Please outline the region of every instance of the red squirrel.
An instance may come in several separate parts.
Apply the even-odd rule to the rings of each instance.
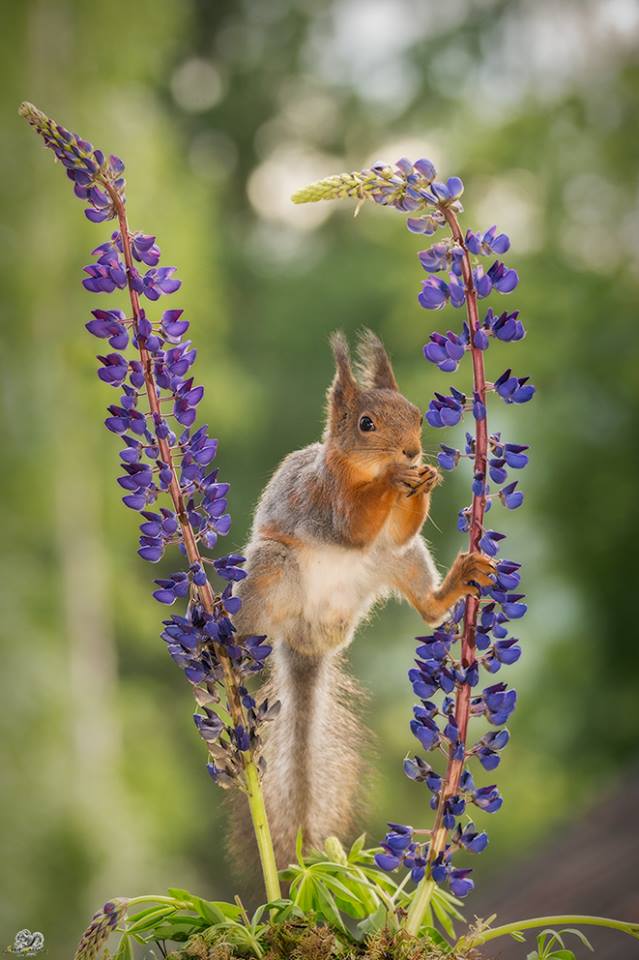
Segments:
[[[297,831],[302,828],[305,847],[320,847],[329,835],[345,835],[351,824],[360,771],[360,730],[351,702],[356,689],[342,669],[342,654],[372,606],[394,594],[406,598],[430,626],[441,622],[458,599],[489,583],[495,566],[487,556],[460,553],[442,581],[420,531],[428,515],[432,490],[442,479],[434,467],[422,464],[422,412],[400,393],[388,355],[377,335],[365,330],[358,344],[358,364],[353,370],[347,341],[341,332],[330,338],[337,371],[328,391],[326,425],[322,440],[286,456],[261,495],[246,551],[248,576],[238,587],[243,606],[234,621],[240,634],[266,634],[273,646],[269,699],[281,701],[280,713],[268,726],[263,747],[265,799],[279,867],[294,860]]]

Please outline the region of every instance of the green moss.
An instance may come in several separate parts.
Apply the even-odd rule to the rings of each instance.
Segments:
[[[447,952],[426,938],[416,939],[401,931],[382,930],[373,934],[360,943],[356,943],[325,926],[305,919],[292,919],[284,923],[273,924],[268,928],[262,944],[263,960],[470,960],[478,955],[467,948],[461,952]],[[213,942],[210,930],[191,938],[181,950],[169,954],[167,960],[245,960],[256,955],[251,951],[227,942],[221,932]]]

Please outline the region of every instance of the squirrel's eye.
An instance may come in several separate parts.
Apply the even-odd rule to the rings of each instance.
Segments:
[[[371,418],[367,416],[362,416],[359,422],[359,429],[364,432],[370,432],[376,429],[375,425]]]

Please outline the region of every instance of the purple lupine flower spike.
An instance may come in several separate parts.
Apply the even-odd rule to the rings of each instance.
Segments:
[[[526,467],[528,447],[488,432],[487,398],[493,392],[509,405],[528,402],[536,392],[526,376],[516,376],[508,368],[492,384],[485,379],[484,359],[492,340],[515,344],[526,335],[518,310],[495,313],[491,306],[480,319],[478,301],[492,294],[508,294],[518,285],[518,273],[499,259],[510,250],[510,239],[493,225],[482,232],[462,231],[458,220],[464,183],[457,177],[439,180],[433,163],[423,158],[412,164],[403,157],[394,167],[381,163],[361,172],[336,176],[307,187],[292,198],[297,202],[353,195],[409,214],[406,227],[415,234],[430,236],[448,226],[449,234],[417,254],[427,277],[422,282],[417,301],[427,310],[465,306],[466,319],[460,330],[431,333],[422,353],[445,374],[458,371],[467,353],[472,357],[472,386],[463,392],[455,387],[434,394],[424,416],[430,428],[456,427],[466,415],[472,415],[472,433],[467,433],[465,449],[442,443],[437,460],[443,469],[452,470],[464,459],[472,461],[471,504],[459,510],[458,529],[469,535],[469,549],[496,558],[494,582],[457,604],[450,618],[429,636],[418,638],[417,657],[408,677],[417,700],[409,728],[423,750],[448,753],[446,772],[436,772],[420,755],[404,760],[405,775],[428,788],[436,819],[428,841],[418,841],[412,828],[392,823],[375,861],[383,871],[406,867],[414,881],[446,882],[456,896],[465,896],[473,887],[470,869],[452,864],[457,854],[483,852],[489,839],[486,834],[459,820],[470,803],[491,814],[503,803],[496,785],[476,786],[467,763],[476,759],[483,770],[495,770],[510,736],[504,727],[516,705],[516,693],[501,681],[481,687],[482,674],[492,675],[516,661],[522,653],[517,638],[510,635],[510,623],[526,613],[523,594],[515,593],[520,583],[519,563],[500,557],[506,534],[485,526],[485,514],[498,505],[512,511],[522,504],[525,496],[508,472]],[[420,928],[430,895],[428,888],[413,899],[405,925],[415,935]],[[469,736],[469,718],[481,717],[495,728],[473,743]],[[486,267],[480,259],[490,258]]]
[[[196,725],[215,761],[216,781],[224,786],[243,781],[248,753],[252,757],[259,743],[259,726],[272,715],[276,705],[259,704],[244,696],[244,680],[262,669],[271,649],[263,637],[237,637],[232,619],[241,602],[232,594],[232,585],[244,577],[244,558],[235,554],[214,558],[205,556],[231,528],[227,500],[228,484],[221,482],[213,465],[218,441],[209,436],[207,425],[195,427],[198,407],[205,390],[193,380],[192,369],[196,353],[184,336],[190,326],[181,309],[165,309],[157,318],[140,307],[142,296],[152,303],[175,292],[181,287],[173,266],[160,266],[161,252],[154,235],[128,229],[122,162],[116,156],[107,156],[27,103],[19,110],[65,167],[76,196],[87,204],[86,216],[95,223],[117,219],[118,227],[92,251],[95,260],[84,268],[83,286],[94,295],[128,289],[131,308],[130,316],[118,309],[94,309],[85,329],[110,347],[98,356],[98,378],[119,392],[117,401],[108,407],[107,429],[121,438],[121,473],[117,479],[124,504],[141,515],[138,555],[147,562],[158,563],[169,548],[177,547],[182,569],[155,579],[154,598],[164,605],[184,604],[186,609],[164,621],[162,637],[173,660],[183,671],[204,711]],[[214,704],[225,702],[231,719],[214,719]],[[216,592],[204,566],[221,582]]]

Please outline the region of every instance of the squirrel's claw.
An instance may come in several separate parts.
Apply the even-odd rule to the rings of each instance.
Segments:
[[[487,587],[493,585],[496,572],[496,564],[489,556],[476,552],[466,554],[462,554],[460,559],[461,563],[460,577],[464,586],[469,588],[468,592],[476,596],[480,595],[479,587]]]
[[[396,475],[401,485],[405,486],[408,490],[406,496],[410,497],[418,493],[429,493],[442,482],[442,477],[440,473],[436,468],[429,465],[422,465],[420,466],[410,466],[403,468],[399,468]]]

